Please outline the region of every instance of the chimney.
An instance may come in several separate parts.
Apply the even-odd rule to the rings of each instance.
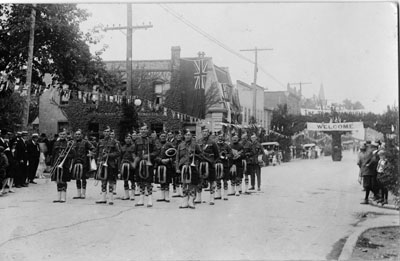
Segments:
[[[181,50],[180,46],[174,46],[172,47],[171,48],[171,64],[172,70],[179,70],[180,64],[180,54]]]

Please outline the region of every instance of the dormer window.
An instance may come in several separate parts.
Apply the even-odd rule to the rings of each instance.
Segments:
[[[163,105],[163,104],[165,100],[165,93],[170,89],[170,85],[165,83],[158,82],[154,84],[155,103],[157,105]]]

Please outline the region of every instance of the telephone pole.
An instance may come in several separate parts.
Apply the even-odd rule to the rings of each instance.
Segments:
[[[26,88],[26,96],[24,109],[24,113],[22,121],[22,124],[23,128],[27,128],[29,122],[29,118],[30,96],[31,89],[32,75],[32,64],[33,60],[34,42],[35,25],[36,19],[36,4],[32,4],[31,16],[30,31],[28,47],[28,58],[27,65]]]
[[[311,84],[313,83],[309,82],[299,82],[297,83],[289,83],[289,85],[299,85],[300,87],[300,94],[302,97],[302,85]]]
[[[132,41],[133,30],[136,29],[144,29],[146,30],[153,27],[151,24],[147,25],[132,26],[132,4],[128,2],[127,7],[127,26],[108,27],[104,28],[105,31],[110,30],[127,30],[127,50],[126,61],[127,83],[127,92],[128,96],[133,94],[132,79],[132,47],[133,39]]]
[[[254,72],[254,79],[252,84],[253,88],[253,115],[255,122],[256,120],[256,108],[257,86],[257,81],[258,63],[258,51],[263,51],[272,50],[274,49],[260,48],[255,47],[254,49],[243,49],[239,51],[251,51],[255,53]]]

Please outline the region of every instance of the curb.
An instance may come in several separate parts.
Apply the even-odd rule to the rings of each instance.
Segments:
[[[383,205],[382,205],[373,201],[370,201],[369,205],[380,208],[395,210],[399,210],[399,208],[394,205],[387,204]]]
[[[343,247],[340,255],[338,259],[340,261],[351,260],[352,254],[358,240],[358,239],[361,235],[361,234],[370,229],[374,228],[390,226],[399,226],[399,220],[397,216],[397,219],[392,216],[386,216],[384,217],[383,217],[365,221],[365,224],[361,225],[360,227],[356,227],[356,228],[348,238],[345,243]]]

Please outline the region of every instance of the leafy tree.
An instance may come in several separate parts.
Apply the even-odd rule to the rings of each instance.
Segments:
[[[131,133],[134,128],[139,128],[138,115],[134,104],[132,103],[128,104],[126,99],[123,99],[123,101],[121,107],[123,115],[123,119],[121,120],[119,125],[120,131],[119,130],[120,135],[120,139],[122,139],[123,140],[126,135],[126,134]]]
[[[93,56],[90,52],[88,44],[94,44],[99,42],[101,38],[98,31],[94,29],[85,34],[79,30],[80,23],[86,20],[89,14],[85,10],[77,8],[76,4],[37,4],[36,6],[24,4],[0,4],[0,71],[5,72],[11,81],[18,78],[24,84],[26,75],[26,65],[28,57],[28,47],[32,8],[36,8],[35,35],[32,70],[32,86],[36,84],[43,85],[42,79],[45,73],[50,73],[56,81],[68,83],[72,89],[91,90],[92,85],[98,85],[101,90],[110,90],[120,83],[120,79],[115,75],[107,71],[105,65],[100,57],[106,46],[99,50]],[[32,99],[29,119],[31,123],[38,111],[37,103]],[[17,106],[11,111],[2,111],[2,115],[13,114],[17,107],[22,110],[22,106]]]
[[[22,122],[22,114],[24,103],[24,98],[17,93],[8,93],[10,94],[0,96],[0,117],[1,127],[9,130],[14,131],[18,130]]]
[[[350,101],[352,100],[346,99],[344,100],[343,100],[342,104],[344,105],[345,109],[349,109],[349,110],[353,109],[355,110],[364,109],[364,106],[358,101],[354,102]]]
[[[68,83],[71,87],[76,88],[82,85],[94,85],[107,86],[112,83],[113,78],[106,70],[99,56],[104,49],[100,50],[93,56],[90,52],[88,44],[93,43],[97,43],[100,39],[95,30],[85,34],[79,30],[79,24],[87,19],[88,14],[85,10],[77,8],[76,4],[37,4],[36,6],[23,4],[0,4],[0,71],[4,71],[13,78],[20,78],[24,83],[26,74],[25,69],[28,56],[28,48],[30,25],[30,17],[32,8],[36,9],[35,37],[34,46],[34,55],[32,69],[32,82],[40,84],[45,73],[51,73],[58,81]]]

